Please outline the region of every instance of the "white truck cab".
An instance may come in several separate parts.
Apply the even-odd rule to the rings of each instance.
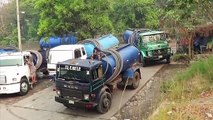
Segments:
[[[28,92],[30,87],[29,85],[30,71],[28,65],[27,66],[23,58],[30,57],[28,58],[32,57],[30,53],[31,52],[15,52],[11,53],[8,53],[0,54],[0,94],[5,94],[18,93],[21,95],[26,95]]]
[[[87,57],[86,51],[85,50],[84,45],[76,44],[74,45],[61,45],[50,49],[49,51],[48,58],[48,62],[47,66],[49,73],[50,76],[54,76],[56,73],[56,65],[59,61],[60,62],[70,59],[78,59],[76,58],[82,59],[86,59]]]

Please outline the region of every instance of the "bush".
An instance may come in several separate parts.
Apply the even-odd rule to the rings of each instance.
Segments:
[[[213,56],[209,58],[208,59],[195,62],[185,71],[184,71],[181,73],[176,75],[173,79],[173,80],[163,82],[161,86],[161,91],[164,91],[162,92],[167,93],[168,98],[175,100],[182,99],[182,97],[188,98],[187,97],[190,93],[190,95],[194,95],[190,97],[192,98],[196,97],[197,94],[201,94],[199,93],[206,90],[212,89],[213,79]],[[175,58],[177,58],[176,60],[180,58],[181,59],[183,59],[188,58],[181,55]]]
[[[173,61],[176,62],[186,64],[188,65],[190,62],[190,57],[188,55],[182,54],[175,54],[172,58]]]

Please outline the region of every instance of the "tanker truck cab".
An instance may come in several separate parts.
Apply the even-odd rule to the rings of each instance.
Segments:
[[[55,80],[56,86],[56,90],[57,96],[55,97],[55,101],[63,104],[67,107],[71,107],[72,106],[77,107],[92,108],[98,106],[98,104],[100,100],[100,94],[104,92],[102,89],[103,89],[104,83],[105,78],[104,80],[102,69],[102,62],[100,61],[86,59],[84,60],[79,59],[75,60],[74,59],[72,60],[68,60],[61,63],[57,64],[57,68],[56,81]],[[107,104],[105,112],[109,109],[109,107],[111,104],[111,93],[109,89],[107,89],[108,92],[103,94],[107,94],[109,100]]]
[[[146,66],[149,61],[155,61],[162,60],[166,59],[166,62],[169,63],[170,63],[170,57],[172,53],[171,54],[171,49],[168,44],[168,41],[166,39],[166,34],[162,31],[147,31],[149,32],[145,32],[139,33],[139,35],[138,46],[141,51],[142,55],[142,60],[143,66]]]
[[[29,86],[30,71],[28,65],[26,65],[25,60],[23,59],[32,57],[30,53],[31,52],[13,52],[15,53],[1,54],[0,57],[0,94],[7,94],[18,93],[21,95],[26,95],[28,92],[30,87]]]
[[[51,49],[50,49],[48,57],[48,62],[47,66],[49,73],[50,76],[54,76],[56,73],[56,65],[59,61],[60,62],[70,59],[78,59],[76,58],[82,59],[86,59],[87,57],[87,53],[86,55],[85,49],[83,45],[79,45],[75,44],[76,45],[62,45],[55,47]]]
[[[108,55],[101,60],[81,59],[73,59],[58,63],[57,65],[56,82],[55,80],[56,86],[56,92],[57,96],[55,96],[55,101],[63,104],[67,107],[72,107],[72,106],[76,107],[93,108],[95,107],[99,113],[104,113],[108,112],[111,106],[112,100],[112,92],[116,89],[118,84],[124,85],[122,84],[128,81],[128,85],[135,89],[139,86],[140,80],[141,79],[140,66],[136,64],[139,60],[140,56],[139,50],[133,46],[125,46],[117,53],[122,54],[120,58],[115,58],[124,61],[120,62],[115,62],[112,55]],[[113,51],[113,55],[115,55],[116,51]],[[129,53],[133,56],[128,57]],[[130,52],[126,54],[126,51]],[[116,66],[115,64],[121,64]]]

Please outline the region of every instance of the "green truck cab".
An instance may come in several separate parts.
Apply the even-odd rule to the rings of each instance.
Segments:
[[[147,30],[139,31],[141,30],[136,31],[126,30],[123,37],[124,41],[127,43],[133,44],[135,46],[141,51],[142,56],[141,61],[143,66],[146,66],[149,62],[162,60],[166,60],[167,63],[170,63],[170,58],[172,54],[171,48],[168,43],[165,32],[163,31],[155,31]]]

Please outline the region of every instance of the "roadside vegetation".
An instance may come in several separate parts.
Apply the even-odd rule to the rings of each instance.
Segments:
[[[169,120],[173,119],[178,120],[197,120],[204,119],[207,117],[212,118],[212,113],[208,110],[210,109],[212,105],[205,105],[195,104],[197,99],[212,96],[213,90],[213,56],[210,56],[210,57],[206,59],[202,59],[192,63],[185,71],[177,72],[175,76],[172,79],[163,81],[161,86],[162,98],[162,103],[157,111],[151,118],[151,120]]]

